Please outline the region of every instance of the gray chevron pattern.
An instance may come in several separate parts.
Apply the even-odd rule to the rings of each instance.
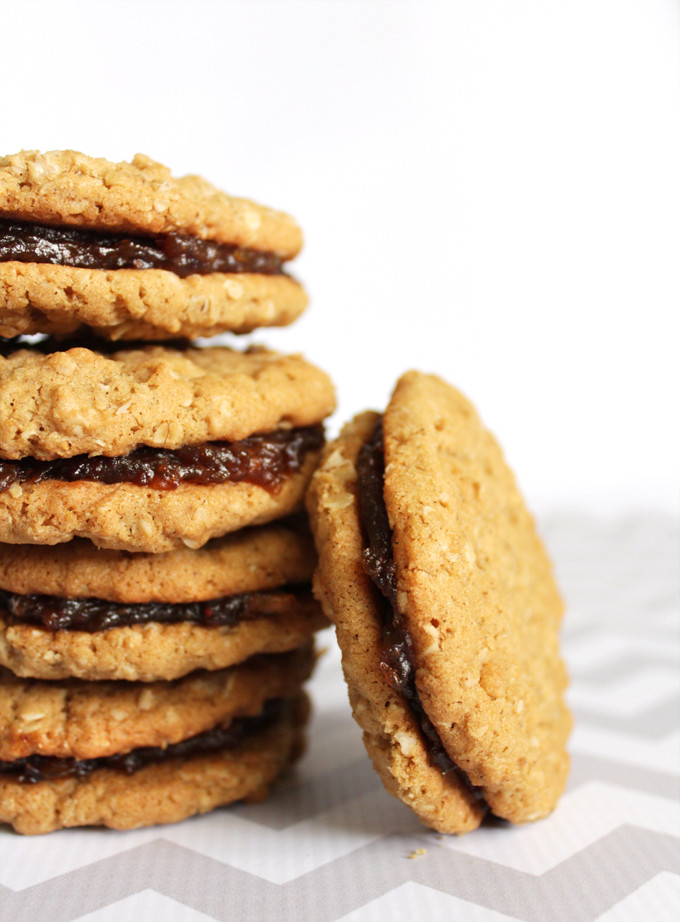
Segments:
[[[50,916],[51,922],[64,922],[117,901],[148,887],[217,920],[255,922],[270,919],[292,922],[302,919],[332,922],[401,884],[413,881],[477,904],[504,914],[531,922],[572,922],[576,919],[589,922],[662,871],[677,871],[677,843],[674,837],[623,826],[540,877],[509,868],[495,869],[492,889],[489,885],[489,869],[465,855],[452,862],[448,851],[434,848],[425,860],[406,862],[399,837],[386,837],[377,849],[370,844],[290,883],[276,885],[161,839],[69,874],[68,882],[58,877],[21,895],[3,894],[3,917],[18,922],[32,922],[43,917],[45,907],[61,907]],[[569,897],[574,880],[579,880],[578,909]],[[361,868],[371,868],[370,875],[358,873]]]
[[[316,709],[307,757],[265,803],[231,808],[173,826],[120,834],[99,830],[73,830],[29,840],[0,829],[0,922],[121,922],[145,918],[176,922],[209,920],[349,922],[447,920],[470,922],[677,922],[680,912],[680,639],[678,635],[678,528],[664,516],[590,521],[564,515],[543,523],[569,604],[564,644],[572,676],[572,703],[577,721],[572,743],[573,765],[568,789],[554,814],[540,823],[516,828],[497,822],[459,840],[425,831],[406,808],[386,794],[371,767],[349,712],[332,637],[325,638],[331,648],[311,685]]]

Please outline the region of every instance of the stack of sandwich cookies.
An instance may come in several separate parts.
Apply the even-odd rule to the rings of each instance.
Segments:
[[[196,178],[174,180],[165,169],[143,158],[119,166],[70,153],[16,155],[0,162],[0,300],[6,340],[0,360],[0,694],[0,820],[27,834],[87,823],[126,828],[176,820],[238,799],[257,799],[301,751],[307,704],[301,687],[314,665],[312,634],[327,623],[309,587],[316,556],[306,524],[295,518],[323,444],[322,420],[334,409],[333,388],[327,376],[299,356],[283,356],[262,348],[195,347],[188,341],[111,343],[113,339],[189,337],[290,321],[306,304],[301,287],[283,272],[283,263],[299,248],[300,234],[292,218],[222,194]],[[51,334],[35,344],[24,338],[34,333]]]
[[[63,826],[101,824],[121,828],[175,821],[230,801],[263,797],[270,783],[300,754],[307,707],[301,686],[313,667],[312,634],[326,623],[308,587],[315,560],[308,535],[295,522],[242,530],[197,550],[185,549],[157,555],[100,550],[82,539],[56,547],[3,545],[0,574],[3,615],[0,633],[0,819],[24,833],[42,833]]]
[[[498,446],[464,396],[436,377],[412,372],[402,376],[384,414],[364,413],[347,425],[338,440],[327,447],[308,494],[308,506],[320,560],[313,588],[336,627],[354,716],[364,731],[364,743],[387,789],[413,809],[423,822],[442,833],[461,833],[478,827],[487,811],[515,823],[539,819],[553,809],[565,785],[568,768],[566,743],[572,721],[564,701],[566,675],[557,644],[562,607],[549,561]]]

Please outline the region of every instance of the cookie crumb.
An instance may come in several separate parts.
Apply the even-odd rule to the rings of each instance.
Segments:
[[[427,855],[427,849],[423,848],[420,848],[413,851],[408,857],[413,860],[423,856]]]

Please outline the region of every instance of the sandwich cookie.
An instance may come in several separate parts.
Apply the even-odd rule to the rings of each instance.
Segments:
[[[289,215],[225,194],[198,176],[173,177],[167,168],[142,155],[136,155],[131,163],[113,163],[72,151],[26,151],[0,159],[0,337],[43,332],[64,336],[85,328],[111,339],[161,339],[209,336],[225,331],[245,333],[258,327],[290,324],[304,309],[308,300],[301,286],[286,273],[286,263],[299,252],[302,242],[301,230]]]
[[[487,811],[515,823],[539,819],[553,810],[566,782],[568,763],[566,743],[572,721],[563,698],[567,680],[557,643],[563,607],[549,560],[495,439],[484,429],[472,405],[460,393],[436,377],[410,371],[400,379],[384,414],[364,413],[346,426],[338,440],[328,446],[310,487],[308,505],[320,559],[314,587],[327,615],[335,623],[354,715],[363,730],[366,747],[387,789],[407,804],[429,826],[443,833],[461,833],[478,827]]]
[[[167,747],[239,718],[258,716],[268,700],[293,697],[310,675],[314,664],[313,642],[309,641],[289,653],[256,656],[241,664],[213,672],[197,671],[176,681],[151,683],[67,680],[56,682],[20,678],[0,667],[0,772],[18,773],[20,760],[30,760],[23,767],[29,775],[31,766],[51,768],[45,759],[81,761],[121,755],[142,747]]]
[[[286,652],[297,648],[328,624],[317,601],[312,597],[310,582],[316,559],[310,536],[296,525],[278,524],[244,530],[193,550],[186,548],[159,555],[99,550],[83,539],[53,548],[24,545],[0,545],[0,664],[18,676],[45,679],[125,680],[132,683],[176,679],[197,669],[218,670],[237,664],[256,654]]]
[[[55,544],[80,536],[102,547],[157,553],[182,546],[199,547],[209,539],[249,525],[262,523],[296,512],[319,456],[323,435],[320,423],[334,408],[333,388],[327,376],[299,356],[284,356],[256,346],[242,353],[225,347],[179,349],[153,346],[111,352],[79,347],[62,349],[48,342],[37,348],[18,348],[0,358],[0,529],[0,542]]]
[[[257,715],[230,718],[207,731],[164,746],[145,746],[111,755],[83,759],[34,755],[12,761],[0,761],[0,822],[11,824],[18,833],[39,834],[66,827],[102,825],[121,830],[172,822],[239,800],[256,801],[265,798],[273,781],[302,753],[304,746],[303,728],[310,710],[305,693],[298,691],[294,697],[270,699]]]

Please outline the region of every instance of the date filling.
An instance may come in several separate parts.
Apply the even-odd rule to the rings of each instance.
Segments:
[[[247,482],[276,493],[287,477],[302,469],[307,452],[321,449],[324,439],[323,427],[319,425],[254,435],[240,441],[228,442],[212,442],[181,447],[173,450],[143,446],[125,455],[110,457],[81,455],[48,461],[26,458],[16,461],[0,459],[0,492],[8,489],[12,484],[39,483],[47,480],[74,481],[93,481],[107,484],[130,483],[164,491],[173,490],[183,483],[206,485],[230,482]]]
[[[243,622],[285,613],[292,610],[313,612],[316,604],[308,586],[291,586],[283,589],[253,591],[209,600],[186,603],[151,602],[145,603],[119,603],[93,598],[66,598],[36,594],[19,594],[0,589],[1,616],[9,625],[31,625],[53,633],[63,630],[80,631],[91,633],[122,627],[152,623],[171,624],[189,622],[205,627],[234,627]]]
[[[59,227],[5,219],[0,219],[0,262],[15,261],[26,263],[42,263],[100,270],[135,269],[165,269],[182,278],[195,274],[224,273],[253,273],[272,276],[284,274],[283,259],[275,253],[206,240],[194,236],[171,233],[152,236],[105,233],[81,228]]]
[[[234,748],[260,730],[264,730],[284,715],[286,699],[274,699],[266,702],[261,714],[253,717],[235,718],[226,728],[221,726],[165,747],[141,747],[124,754],[81,760],[69,757],[59,757],[35,755],[11,761],[0,760],[0,777],[5,776],[14,781],[30,784],[70,777],[85,778],[97,769],[111,769],[130,775],[150,764],[173,758],[187,759]]]
[[[363,553],[363,568],[378,590],[382,637],[382,650],[380,669],[388,685],[405,701],[420,729],[428,751],[431,764],[445,774],[453,773],[476,796],[481,797],[481,793],[472,785],[467,776],[455,763],[446,751],[434,725],[425,712],[416,687],[412,640],[403,616],[398,610],[396,572],[392,548],[392,534],[383,495],[383,486],[385,465],[382,421],[381,417],[367,442],[362,447],[357,458],[358,490],[360,519],[366,543]]]
[[[85,348],[104,355],[110,355],[123,351],[137,350],[156,346],[181,351],[195,349],[196,345],[186,338],[167,340],[126,340],[110,340],[99,337],[91,332],[80,332],[61,337],[48,334],[22,334],[12,337],[0,337],[0,356],[7,358],[17,351],[24,349],[44,355],[48,355],[76,348]]]

